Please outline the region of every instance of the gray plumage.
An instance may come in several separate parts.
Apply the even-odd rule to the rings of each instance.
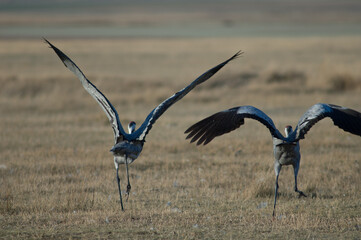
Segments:
[[[197,145],[203,144],[206,145],[216,137],[232,131],[244,124],[245,118],[249,118],[254,119],[260,122],[268,128],[273,138],[273,146],[275,162],[274,165],[276,176],[275,193],[273,215],[274,217],[278,191],[278,179],[282,166],[287,165],[292,165],[294,169],[294,175],[295,181],[294,190],[299,193],[299,196],[306,196],[303,192],[298,190],[297,185],[297,177],[301,158],[299,142],[316,123],[327,117],[331,118],[334,124],[345,131],[356,135],[361,136],[361,113],[351,109],[335,105],[329,104],[318,103],[309,108],[306,112],[300,119],[294,131],[291,126],[286,126],[285,130],[286,136],[283,136],[275,126],[272,120],[262,111],[252,106],[244,106],[236,107],[216,113],[196,123],[187,129],[184,133],[188,133],[187,139],[191,138],[191,143],[197,141]]]
[[[113,131],[115,144],[110,151],[113,153],[115,166],[117,175],[118,188],[120,197],[121,208],[124,210],[122,201],[122,197],[120,187],[120,182],[118,172],[119,164],[125,164],[128,182],[127,191],[128,197],[131,188],[129,180],[128,165],[132,163],[137,158],[141,152],[145,141],[145,138],[156,121],[168,108],[181,99],[195,87],[209,79],[211,77],[229,62],[237,58],[242,52],[238,52],[230,58],[209,70],[204,73],[186,87],[176,93],[161,103],[151,111],[142,124],[136,131],[135,128],[135,122],[131,122],[128,126],[129,133],[125,132],[120,122],[118,114],[116,110],[110,102],[105,96],[95,85],[91,83],[73,61],[47,40],[44,39],[55,52],[66,67],[78,77],[84,88],[98,103],[106,114],[111,124]]]

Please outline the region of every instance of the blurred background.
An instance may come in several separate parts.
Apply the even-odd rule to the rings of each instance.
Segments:
[[[242,0],[238,1],[230,0],[221,1],[215,0],[198,0],[194,1],[182,0],[163,1],[157,0],[148,1],[144,0],[129,1],[115,0],[96,1],[96,0],[54,1],[38,0],[31,1],[21,0],[0,0],[0,29],[1,37],[26,37],[39,38],[39,36],[72,38],[79,37],[91,38],[124,37],[262,37],[267,36],[280,37],[317,36],[334,37],[347,35],[352,36],[358,36],[361,32],[361,5],[358,1],[348,0],[341,1],[331,0],[304,0],[300,1],[294,0]]]

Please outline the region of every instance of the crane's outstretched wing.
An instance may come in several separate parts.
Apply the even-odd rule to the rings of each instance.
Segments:
[[[111,124],[114,134],[115,144],[119,138],[127,137],[128,134],[124,132],[123,128],[119,120],[118,113],[108,99],[103,95],[101,91],[96,88],[96,86],[91,83],[77,66],[74,62],[61,51],[48,41],[44,38],[45,42],[48,43],[58,56],[66,67],[78,77],[86,91],[96,100],[106,114]]]
[[[285,139],[282,135],[276,128],[271,118],[268,117],[265,113],[258,109],[252,106],[240,106],[216,113],[202,120],[188,128],[184,133],[189,133],[186,139],[192,138],[191,143],[197,140],[197,145],[203,144],[205,145],[212,141],[216,137],[232,131],[238,128],[244,124],[244,119],[249,118],[254,119],[260,122],[268,128],[272,136],[279,139],[283,140]]]
[[[295,131],[296,135],[294,137],[296,141],[305,138],[305,136],[310,129],[315,124],[319,121],[327,117],[331,118],[334,124],[345,131],[353,134],[361,136],[361,113],[351,109],[335,105],[329,104],[318,103],[309,108],[299,121]]]
[[[181,99],[188,93],[196,86],[202,83],[207,80],[211,77],[230,61],[238,57],[238,56],[243,53],[239,51],[229,59],[216,66],[204,73],[186,87],[176,93],[164,101],[160,104],[148,115],[146,119],[143,123],[132,135],[132,139],[137,139],[135,140],[143,141],[155,122],[168,108]]]

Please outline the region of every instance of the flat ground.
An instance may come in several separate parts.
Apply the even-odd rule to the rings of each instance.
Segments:
[[[272,219],[274,177],[271,139],[266,128],[251,119],[239,130],[218,138],[205,147],[198,147],[185,141],[184,130],[193,123],[217,111],[240,105],[253,105],[262,109],[272,117],[277,127],[281,128],[287,124],[296,125],[299,118],[310,106],[318,102],[334,103],[361,111],[359,95],[361,90],[360,71],[361,38],[251,39],[216,39],[53,40],[53,43],[69,55],[95,84],[106,94],[118,110],[122,123],[126,124],[131,120],[141,123],[148,112],[161,101],[190,82],[207,69],[226,59],[240,49],[245,51],[243,57],[232,62],[214,77],[189,94],[161,117],[149,134],[142,154],[130,167],[132,190],[124,212],[120,212],[113,160],[109,151],[113,141],[112,131],[102,110],[84,90],[77,79],[64,67],[54,53],[40,40],[1,40],[0,49],[1,95],[0,138],[1,162],[0,189],[1,237],[6,238],[167,238],[358,238],[360,234],[361,205],[360,201],[361,157],[361,139],[334,127],[331,120],[324,120],[312,128],[305,140],[301,142],[302,160],[298,186],[310,197],[298,199],[293,191],[293,175],[290,167],[282,169],[280,180],[280,192],[276,220]],[[125,169],[122,169],[122,186],[125,187]]]
[[[0,239],[77,239],[81,238],[100,239],[361,239],[361,138],[345,132],[334,126],[331,120],[325,119],[313,127],[301,143],[302,160],[299,175],[299,188],[309,196],[299,200],[293,190],[293,172],[291,167],[283,168],[279,180],[280,192],[275,219],[272,218],[274,185],[272,142],[268,130],[256,121],[249,120],[238,130],[218,138],[208,145],[197,147],[185,140],[184,131],[192,124],[218,111],[241,105],[253,105],[267,113],[281,130],[286,125],[296,125],[299,118],[312,105],[319,102],[336,104],[361,111],[361,47],[359,3],[351,1],[291,1],[262,1],[255,6],[252,1],[229,1],[225,4],[212,1],[206,5],[192,1],[166,3],[129,5],[108,1],[100,7],[96,0],[86,5],[80,0],[70,5],[55,0],[53,5],[41,0],[31,1],[34,5],[20,0],[0,3]],[[203,72],[230,57],[239,50],[246,52],[169,109],[156,123],[149,134],[141,156],[130,166],[132,191],[125,205],[125,212],[121,212],[112,156],[109,151],[113,144],[112,130],[103,111],[82,87],[79,81],[41,40],[43,35],[75,61],[87,76],[110,100],[118,111],[124,127],[132,120],[140,124],[157,104],[188,84]],[[125,169],[121,168],[122,189],[126,187]]]

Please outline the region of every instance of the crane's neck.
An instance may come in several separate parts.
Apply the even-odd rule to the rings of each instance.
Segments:
[[[292,127],[288,125],[288,126],[285,127],[285,130],[286,138],[289,137],[289,136],[292,132],[293,131]]]
[[[128,130],[129,134],[131,134],[135,131],[136,123],[133,121],[131,121],[128,125]]]

